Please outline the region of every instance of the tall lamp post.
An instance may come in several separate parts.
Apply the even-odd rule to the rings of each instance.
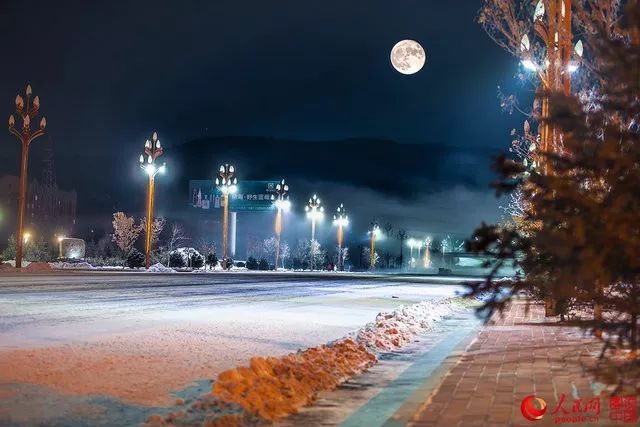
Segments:
[[[139,160],[140,166],[148,176],[146,216],[145,231],[145,267],[147,270],[150,266],[153,229],[154,189],[155,191],[155,176],[159,173],[164,173],[166,170],[166,165],[157,166],[156,161],[163,153],[163,149],[157,135],[157,132],[154,132],[150,140],[146,139],[144,147],[144,153],[140,155]]]
[[[337,228],[338,255],[338,270],[342,271],[344,267],[343,253],[344,229],[349,223],[348,216],[345,209],[343,204],[339,204],[341,205],[337,208],[333,218],[333,223]]]
[[[276,186],[276,192],[277,198],[275,202],[275,206],[277,210],[275,224],[275,230],[277,241],[275,260],[275,268],[277,271],[280,254],[282,223],[283,211],[287,211],[290,207],[290,202],[288,198],[289,187],[283,178]]]
[[[572,22],[572,0],[539,0],[535,8],[532,19],[534,24],[535,32],[544,45],[544,54],[542,58],[536,59],[535,54],[537,50],[532,46],[528,35],[524,34],[520,40],[521,62],[525,68],[536,73],[542,84],[544,89],[541,102],[541,116],[542,122],[539,128],[539,141],[543,152],[562,152],[563,148],[560,133],[555,127],[549,125],[547,120],[550,112],[549,92],[561,91],[568,96],[571,92],[571,74],[578,70],[578,65],[583,55],[583,44],[580,39],[573,45]],[[549,296],[545,298],[545,316],[553,316],[557,315],[556,302],[553,297]],[[594,307],[594,315],[596,319],[601,319],[602,305]],[[533,141],[529,149],[533,152],[536,148],[536,139],[529,137]],[[550,173],[546,161],[542,168],[544,173]],[[540,166],[534,162],[533,167]]]
[[[425,240],[424,244],[425,250],[424,262],[423,264],[425,269],[430,267],[431,265],[430,249],[431,241],[431,237],[427,237]]]
[[[16,114],[22,121],[21,125],[16,126],[16,119],[12,113],[8,120],[8,126],[9,132],[15,136],[21,142],[21,157],[20,178],[18,208],[16,247],[16,258],[15,267],[20,269],[22,265],[23,249],[23,243],[24,219],[26,207],[28,163],[28,156],[30,143],[45,133],[46,121],[45,117],[41,118],[38,129],[32,131],[31,124],[39,116],[40,101],[38,96],[32,97],[32,89],[30,85],[26,86],[26,101],[20,94],[15,97]]]
[[[220,166],[219,171],[219,176],[214,182],[223,195],[223,259],[222,261],[224,270],[227,268],[228,224],[229,194],[234,194],[237,190],[237,179],[235,176],[235,169],[233,165],[225,164]]]
[[[376,240],[380,234],[380,228],[378,223],[374,220],[371,224],[369,231],[370,237],[370,269],[375,269],[375,254]]]
[[[312,198],[310,198],[308,204],[305,208],[306,213],[311,222],[311,249],[310,264],[311,270],[314,270],[314,266],[315,260],[314,258],[313,247],[315,240],[316,222],[321,220],[324,215],[324,209],[321,205],[321,200],[314,194]]]

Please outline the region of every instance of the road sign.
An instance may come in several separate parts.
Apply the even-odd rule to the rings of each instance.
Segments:
[[[279,181],[239,181],[237,192],[229,195],[230,204],[229,209],[235,212],[253,212],[268,211],[274,209],[274,203],[276,199],[276,186]],[[209,212],[223,207],[223,199],[222,194],[215,185],[214,180],[189,180],[189,206],[203,212]]]

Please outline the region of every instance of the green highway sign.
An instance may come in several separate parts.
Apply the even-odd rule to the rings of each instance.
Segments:
[[[253,212],[268,211],[274,209],[274,203],[276,199],[276,186],[279,182],[275,180],[273,181],[239,181],[237,192],[229,195],[230,204],[229,209],[235,212]],[[209,212],[223,207],[223,199],[222,194],[216,186],[213,180],[189,180],[189,206],[193,209],[199,210],[203,212]]]

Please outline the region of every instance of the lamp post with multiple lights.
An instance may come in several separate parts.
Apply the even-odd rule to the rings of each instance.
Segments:
[[[314,194],[309,200],[308,204],[305,208],[307,218],[309,218],[311,222],[311,235],[310,258],[310,265],[312,271],[315,266],[314,245],[315,241],[316,223],[322,219],[324,215],[324,209],[321,205],[321,200]]]
[[[338,270],[342,271],[344,266],[343,251],[344,232],[344,228],[348,226],[349,222],[347,214],[343,204],[339,204],[341,205],[337,208],[333,218],[333,223],[337,228],[338,255]]]
[[[320,221],[323,217],[324,213],[324,209],[321,205],[321,200],[314,194],[312,198],[310,198],[308,204],[305,208],[306,213],[311,222],[311,240],[315,241],[316,222]]]
[[[157,135],[157,132],[153,132],[151,139],[146,139],[144,147],[144,153],[140,155],[139,160],[140,166],[148,176],[147,200],[145,230],[145,267],[147,270],[150,266],[151,258],[150,259],[152,245],[153,225],[154,192],[155,188],[155,176],[159,173],[164,173],[166,170],[166,166],[164,163],[158,167],[155,160],[163,154],[163,149]]]
[[[542,84],[544,90],[542,95],[540,116],[539,139],[533,137],[529,149],[532,152],[537,150],[536,144],[539,140],[540,149],[544,152],[562,153],[563,149],[560,131],[554,126],[549,126],[548,119],[550,111],[550,105],[549,92],[562,92],[568,97],[571,93],[571,83],[572,75],[578,68],[579,63],[582,59],[584,46],[580,39],[573,45],[572,22],[572,0],[539,0],[536,6],[532,17],[535,32],[544,45],[544,57],[536,59],[536,52],[542,51],[531,44],[528,34],[524,34],[520,39],[521,62],[524,68],[536,73]],[[556,316],[556,304],[552,297],[546,297],[545,302],[546,316]],[[542,171],[546,174],[551,173],[546,162],[542,165]],[[533,167],[539,167],[542,159],[534,158]],[[595,307],[596,319],[602,311],[599,307]]]
[[[425,240],[424,244],[425,250],[425,254],[424,258],[423,265],[425,269],[430,267],[431,265],[430,249],[431,241],[431,237],[427,237]]]
[[[46,118],[42,117],[39,124],[39,128],[35,130],[31,130],[31,124],[39,116],[40,102],[38,95],[32,98],[32,89],[30,85],[26,86],[26,101],[20,94],[15,97],[16,114],[22,121],[21,125],[16,126],[16,118],[12,113],[8,120],[8,126],[9,132],[15,136],[21,143],[21,158],[20,175],[16,245],[16,255],[15,268],[21,268],[22,264],[24,236],[24,219],[26,207],[28,162],[29,145],[36,139],[45,134]]]
[[[237,190],[237,179],[235,176],[235,169],[233,165],[225,164],[220,166],[219,171],[219,177],[215,179],[215,184],[221,192],[223,196],[223,259],[222,261],[224,270],[227,266],[228,226],[229,194],[234,194]]]
[[[583,54],[583,44],[580,39],[573,45],[572,24],[572,0],[547,0],[545,9],[545,1],[539,0],[534,10],[533,19],[535,32],[544,44],[544,57],[538,60],[535,57],[535,50],[531,44],[528,33],[523,35],[520,42],[520,49],[522,56],[521,64],[528,70],[535,72],[543,85],[544,91],[541,102],[541,117],[543,121],[539,130],[541,149],[546,152],[551,151],[558,152],[562,150],[559,131],[546,124],[550,109],[548,92],[561,91],[566,95],[570,95],[572,74],[576,71]]]
[[[375,250],[377,237],[378,239],[380,235],[380,228],[378,223],[374,220],[371,224],[369,229],[370,241],[370,269],[374,269],[376,261],[375,258]]]
[[[284,178],[276,186],[276,192],[277,198],[275,202],[275,206],[277,210],[275,224],[275,230],[277,242],[276,241],[275,269],[278,270],[278,263],[280,254],[282,223],[283,212],[288,210],[290,207],[290,202],[288,199],[289,186],[286,184]]]
[[[414,248],[415,249],[419,249],[417,250],[420,251],[422,244],[419,240],[412,238],[407,239],[407,244],[410,248],[411,264],[411,266],[415,267],[415,259],[413,255]],[[419,251],[418,253],[418,259],[420,259],[420,252]]]

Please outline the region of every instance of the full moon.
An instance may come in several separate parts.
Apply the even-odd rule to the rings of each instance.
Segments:
[[[391,51],[390,58],[393,67],[400,73],[408,75],[416,73],[422,69],[425,63],[426,58],[426,54],[422,46],[417,42],[413,40],[403,40],[394,45]]]

